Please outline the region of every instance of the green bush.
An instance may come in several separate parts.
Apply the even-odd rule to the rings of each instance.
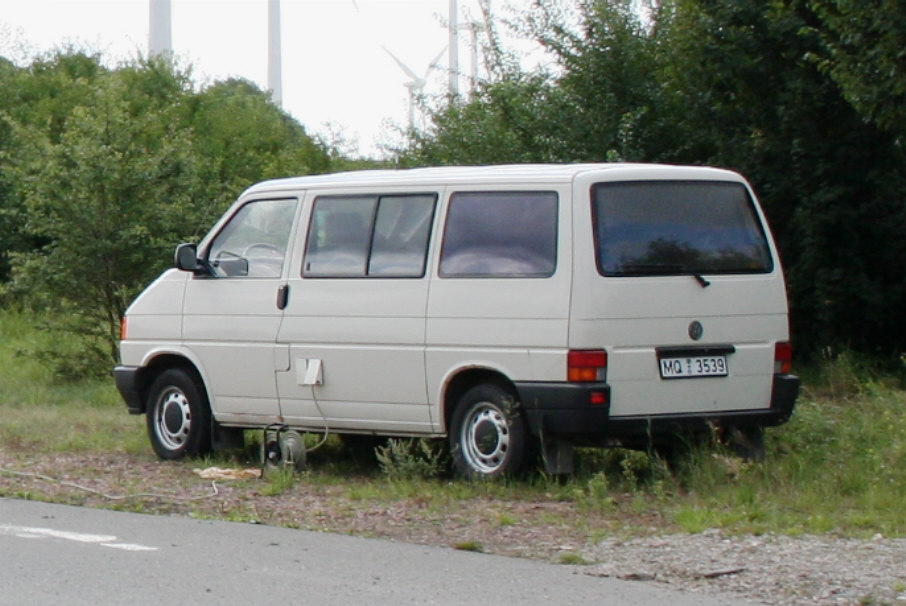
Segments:
[[[435,479],[445,472],[447,464],[443,452],[434,442],[424,439],[391,439],[386,446],[380,446],[376,448],[375,454],[382,472],[386,477],[395,480]]]

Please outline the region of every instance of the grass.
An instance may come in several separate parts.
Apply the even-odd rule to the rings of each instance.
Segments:
[[[82,382],[61,381],[31,353],[46,343],[47,335],[33,328],[31,318],[23,314],[6,311],[0,314],[0,333],[3,337],[0,346],[0,409],[2,413],[0,424],[0,445],[9,450],[39,449],[44,452],[65,452],[118,451],[135,453],[147,450],[143,419],[128,415],[112,381],[87,380]]]
[[[301,482],[314,489],[342,490],[350,502],[414,502],[427,511],[450,511],[459,503],[488,499],[510,502],[565,502],[582,516],[636,520],[637,528],[617,528],[622,533],[650,532],[653,523],[662,531],[698,532],[716,527],[730,533],[832,534],[846,536],[906,536],[906,520],[901,511],[906,498],[906,390],[894,380],[849,355],[840,355],[809,371],[794,417],[788,424],[768,430],[768,456],[765,464],[745,464],[717,447],[699,447],[670,465],[645,453],[619,450],[578,449],[577,473],[563,483],[538,472],[523,478],[498,482],[463,481],[440,472],[425,443],[397,443],[384,450],[384,463],[368,466],[352,459],[337,439],[333,437],[309,456],[309,468],[301,479],[291,474],[271,474],[256,489],[263,496],[284,494]],[[0,311],[0,451],[20,459],[35,453],[125,453],[152,460],[142,417],[128,415],[110,380],[61,383],[39,362],[25,353],[44,338],[27,315]],[[191,463],[195,466],[228,465],[256,460],[258,446],[253,442],[243,453]],[[490,510],[490,522],[499,529],[522,523],[514,512]],[[29,498],[29,489],[20,488],[6,495]],[[463,542],[458,549],[481,550],[482,544]],[[401,460],[410,465],[397,470]],[[552,516],[550,524],[562,523]]]

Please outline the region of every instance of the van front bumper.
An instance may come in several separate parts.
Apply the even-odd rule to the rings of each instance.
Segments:
[[[143,414],[145,409],[139,382],[139,368],[128,366],[116,366],[113,372],[116,386],[127,406],[128,410],[131,414]]]
[[[517,382],[516,387],[532,434],[544,438],[563,438],[581,445],[598,445],[619,444],[635,446],[647,444],[655,437],[687,431],[707,431],[714,427],[769,427],[785,423],[792,415],[801,382],[795,375],[776,375],[774,380],[770,407],[761,409],[730,410],[713,413],[685,413],[610,417],[610,387],[607,383]],[[592,401],[603,401],[599,405]]]

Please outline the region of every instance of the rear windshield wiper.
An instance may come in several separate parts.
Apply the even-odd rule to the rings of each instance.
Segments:
[[[624,264],[619,266],[614,275],[625,276],[643,276],[676,275],[689,275],[695,278],[703,289],[711,284],[698,270],[690,268],[680,264]]]

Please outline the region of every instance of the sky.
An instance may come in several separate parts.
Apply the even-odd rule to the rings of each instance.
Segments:
[[[409,120],[409,94],[405,84],[411,80],[387,50],[418,75],[427,74],[434,58],[441,57],[428,77],[427,94],[441,94],[447,87],[449,0],[281,0],[283,107],[311,133],[331,138],[333,133],[341,133],[348,145],[344,152],[368,156],[380,155],[380,144],[398,139],[397,129],[407,127]],[[0,0],[0,54],[24,66],[35,54],[72,44],[102,53],[108,66],[148,53],[149,0]],[[173,52],[184,65],[189,63],[198,86],[229,77],[242,77],[267,90],[267,0],[171,0]],[[460,71],[471,75],[470,34],[460,33],[459,58]],[[477,0],[459,0],[460,23],[481,18]],[[465,77],[461,88],[468,89]]]

